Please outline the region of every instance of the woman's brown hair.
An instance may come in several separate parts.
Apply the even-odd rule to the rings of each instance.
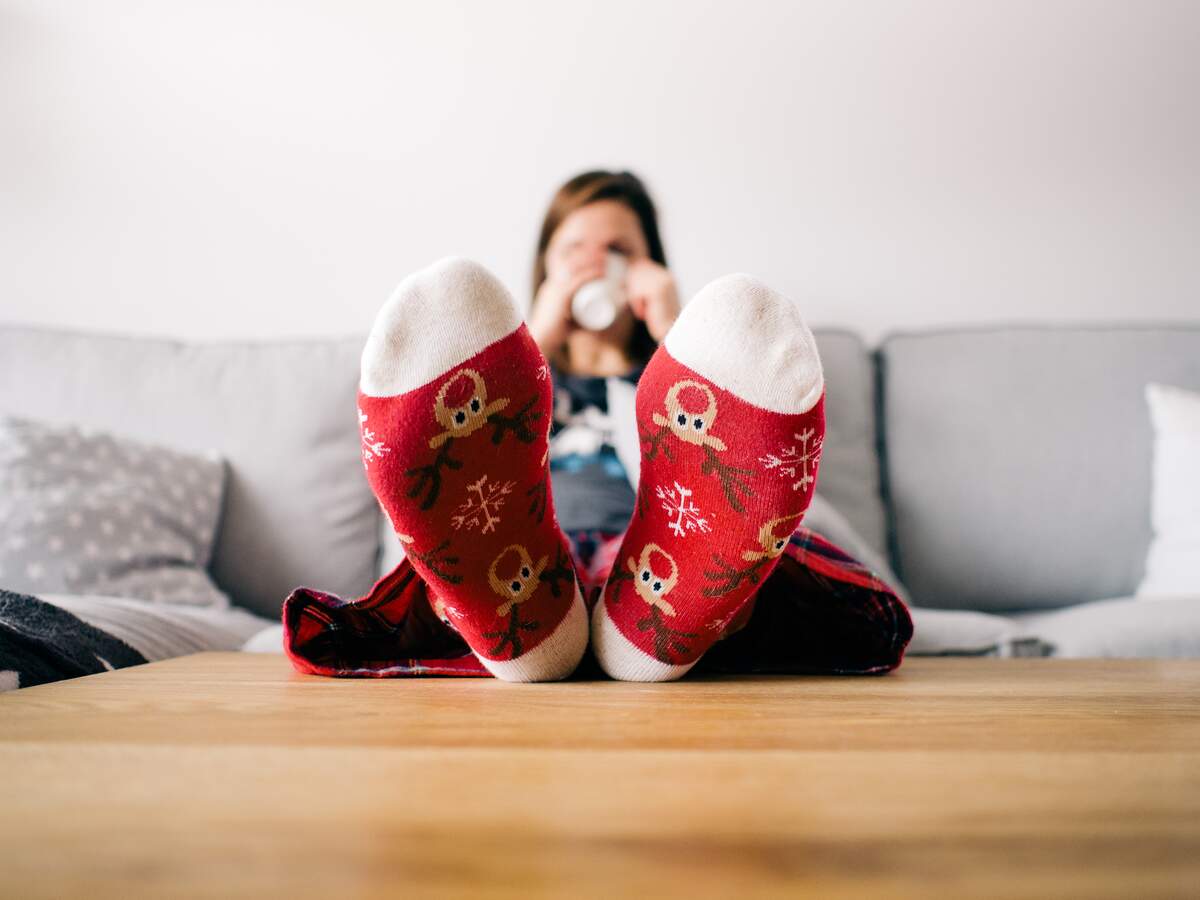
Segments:
[[[544,218],[539,236],[533,271],[532,286],[534,297],[546,278],[545,254],[552,236],[567,216],[576,210],[591,203],[603,200],[614,200],[625,205],[637,216],[646,240],[649,258],[663,266],[668,266],[658,226],[656,209],[642,181],[632,173],[596,170],[582,173],[572,178],[560,187],[552,200]],[[643,363],[648,361],[658,346],[643,321],[637,320],[630,341],[630,354],[636,360]]]

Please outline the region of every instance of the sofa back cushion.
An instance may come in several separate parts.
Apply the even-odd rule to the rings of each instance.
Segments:
[[[885,484],[891,507],[894,562],[918,606],[991,610],[1047,608],[1131,594],[1141,578],[1150,536],[1149,508],[1151,431],[1143,388],[1149,380],[1194,389],[1200,387],[1200,327],[1014,328],[890,337],[881,348]]]
[[[277,617],[283,598],[297,585],[308,585],[347,596],[358,596],[372,585],[377,548],[377,507],[363,474],[355,403],[361,339],[256,343],[185,343],[155,339],[106,336],[5,325],[0,328],[0,413],[106,430],[194,452],[217,451],[229,464],[223,514],[210,570],[217,584],[241,605],[266,616]]]
[[[355,405],[360,339],[277,342],[187,343],[2,325],[0,329],[0,412],[114,431],[186,450],[216,451],[229,462],[229,480],[220,531],[210,570],[218,584],[240,604],[274,618],[286,593],[301,583],[351,598],[365,593],[374,580],[380,515],[362,472]],[[815,331],[826,376],[828,429],[817,488],[874,550],[885,550],[885,522],[876,449],[874,372],[870,355],[859,337],[837,329]]]
[[[880,490],[881,476],[877,451],[875,370],[872,358],[862,340],[851,332],[831,329],[813,330],[825,375],[827,430],[817,482],[817,492],[845,518],[872,549],[881,554],[886,553],[886,517]]]

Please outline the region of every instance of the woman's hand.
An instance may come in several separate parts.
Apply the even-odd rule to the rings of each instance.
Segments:
[[[571,315],[571,301],[576,292],[584,283],[605,277],[605,262],[601,259],[587,262],[547,277],[538,290],[532,307],[528,324],[529,331],[546,358],[552,358],[564,344],[574,325]]]
[[[630,261],[626,276],[626,289],[630,307],[635,317],[644,321],[651,335],[660,344],[680,312],[680,304],[674,278],[666,268],[648,258]]]

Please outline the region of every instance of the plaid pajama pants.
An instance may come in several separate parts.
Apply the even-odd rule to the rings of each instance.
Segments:
[[[893,591],[866,568],[825,539],[801,526],[793,533],[780,561],[728,628],[728,634],[709,649],[692,671],[700,673],[880,674],[898,667],[913,631],[909,612]],[[361,599],[349,600],[307,588],[299,588],[286,599],[283,611],[285,649],[298,671],[341,677],[387,677],[433,675],[491,677],[456,631],[433,613],[434,594],[406,559]],[[590,612],[619,551],[622,535],[591,531],[568,533],[575,565]],[[603,675],[589,652],[572,678],[597,677]]]

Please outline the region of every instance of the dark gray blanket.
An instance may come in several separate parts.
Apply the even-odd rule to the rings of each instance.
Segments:
[[[88,624],[71,613],[33,597],[0,589],[0,689],[30,686],[145,663],[147,658],[124,642]]]

